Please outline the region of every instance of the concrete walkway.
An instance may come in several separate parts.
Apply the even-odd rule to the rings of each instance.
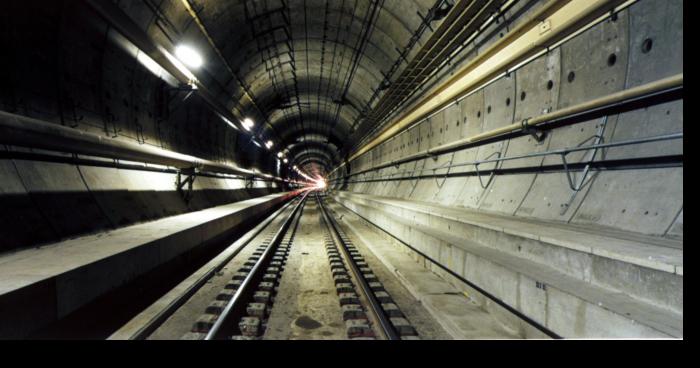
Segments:
[[[480,307],[478,303],[469,296],[456,288],[412,259],[407,253],[398,251],[394,245],[365,223],[357,216],[339,205],[335,204],[330,207],[339,214],[343,216],[342,226],[349,230],[348,233],[360,240],[356,244],[367,250],[363,254],[371,253],[373,258],[391,272],[412,295],[454,339],[516,339],[525,337],[519,332],[501,322],[488,312]],[[531,331],[531,337],[543,338],[547,336]],[[373,265],[373,269],[378,268]]]
[[[63,317],[111,290],[206,242],[224,235],[253,216],[265,214],[274,206],[289,197],[290,193],[281,193],[229,204],[122,228],[112,231],[71,239],[39,248],[17,252],[0,258],[0,311],[4,321],[0,326],[0,337],[21,337]]]

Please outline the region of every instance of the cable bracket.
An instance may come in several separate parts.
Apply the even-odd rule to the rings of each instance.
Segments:
[[[541,144],[545,139],[547,135],[547,132],[543,130],[529,125],[529,118],[527,118],[522,120],[521,125],[521,131],[532,136],[537,142]]]
[[[193,193],[193,183],[195,179],[198,172],[194,166],[189,168],[185,168],[178,170],[176,180],[176,188],[185,202],[189,202],[191,200]],[[186,186],[184,185],[188,185],[186,189],[182,189]],[[183,175],[186,177],[183,179]]]

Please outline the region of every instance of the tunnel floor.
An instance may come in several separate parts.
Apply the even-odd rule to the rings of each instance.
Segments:
[[[572,328],[575,335],[605,336],[614,332],[676,335],[683,332],[677,315],[624,294],[581,282],[569,275],[522,257],[536,255],[537,248],[516,258],[504,251],[527,246],[532,232],[549,229],[551,245],[567,232],[533,222],[513,239],[493,226],[513,219],[460,212],[471,228],[443,217],[453,212],[433,206],[410,206],[376,197],[363,197],[308,188],[297,192],[281,193],[68,240],[58,244],[6,254],[2,259],[2,299],[4,315],[14,316],[2,325],[1,335],[40,339],[231,340],[524,339],[560,338],[556,325]],[[655,252],[664,251],[668,258],[648,258],[650,242],[637,253],[625,252],[625,260],[661,267],[675,264],[679,250],[652,238]],[[563,238],[567,247],[581,246],[592,240],[598,248],[614,250],[616,242],[629,242],[621,234],[597,232],[595,237],[581,230]],[[465,231],[468,237],[484,237],[505,248],[492,250],[455,235]],[[612,323],[633,319],[632,326],[616,329]],[[426,221],[434,225],[429,229],[421,223]],[[543,311],[545,316],[532,319]]]
[[[345,304],[346,290],[337,287],[333,277],[338,274],[331,266],[332,255],[324,245],[329,243],[328,233],[318,202],[308,199],[300,213],[282,271],[266,305],[268,311],[260,320],[261,324],[254,334],[238,331],[228,338],[275,340],[335,340],[380,338],[379,333],[370,332],[378,328],[374,322],[368,322],[366,331],[351,322],[365,320],[358,314],[348,313],[347,305],[353,305],[368,312],[370,308],[359,294],[356,301]],[[384,262],[378,257],[388,257],[389,248],[372,245],[386,242],[375,229],[360,224],[360,219],[335,203],[327,206],[340,226],[346,231],[345,239],[352,241],[381,286],[381,291],[378,295],[382,306],[392,309],[387,315],[396,317],[400,313],[402,320],[389,319],[397,324],[404,323],[401,339],[508,338],[523,338],[519,334],[480,308],[464,293],[459,292],[446,281],[433,274],[432,278],[410,277],[423,267],[408,258],[395,255]],[[222,294],[241,272],[247,272],[246,264],[258,249],[255,243],[265,243],[271,233],[263,231],[218,271],[163,323],[146,338],[155,340],[186,339],[203,339],[211,329],[231,294]],[[271,229],[282,226],[288,208],[268,225]],[[418,280],[425,285],[411,285]],[[429,308],[423,304],[423,300],[429,301]],[[139,324],[137,316],[131,323]],[[432,299],[441,298],[438,305]],[[214,304],[220,307],[214,313]],[[432,290],[426,293],[426,286]]]
[[[239,340],[355,340],[398,339],[406,340],[487,339],[547,338],[513,325],[513,317],[484,307],[483,298],[459,286],[458,282],[430,270],[371,224],[324,194],[308,191],[270,210],[256,221],[248,221],[228,236],[211,243],[197,254],[186,253],[119,287],[30,334],[29,339],[62,338],[176,340],[230,339]],[[99,278],[80,279],[87,271],[65,271],[54,276],[59,287],[56,296],[59,305],[78,304],[80,295],[61,289],[61,283],[74,282],[82,291],[115,283],[124,264],[118,261],[120,252],[114,249],[102,267],[114,267],[114,271]],[[6,262],[42,254],[41,249],[7,256]],[[176,216],[165,223],[148,225],[167,230],[167,223],[183,223],[184,219]],[[32,291],[42,282],[32,282],[24,290]],[[240,203],[236,208],[241,212],[250,205]],[[111,234],[115,242],[120,242],[120,234]],[[21,316],[22,311],[7,311]],[[32,277],[24,276],[22,280],[26,282]]]

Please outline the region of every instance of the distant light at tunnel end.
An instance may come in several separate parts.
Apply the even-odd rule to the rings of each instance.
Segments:
[[[325,180],[323,179],[319,179],[315,180],[315,187],[318,189],[325,189],[327,185]]]
[[[180,45],[176,47],[175,54],[178,59],[186,65],[193,68],[199,68],[203,64],[203,60],[201,56],[197,51],[190,47],[185,45]]]

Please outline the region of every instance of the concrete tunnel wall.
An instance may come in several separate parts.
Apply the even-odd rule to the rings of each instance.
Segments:
[[[462,163],[593,144],[593,138],[602,127],[604,143],[683,132],[683,99],[609,116],[607,120],[597,119],[550,130],[542,144],[528,135],[372,171],[342,179],[344,175],[360,172],[423,150],[683,72],[683,5],[681,1],[652,1],[639,1],[620,13],[582,33],[522,67],[367,152],[332,176],[335,199],[452,272],[470,281],[564,337],[682,336],[683,301],[682,250],[683,232],[683,167],[633,169],[596,172],[579,192],[571,190],[564,172],[495,175],[492,180],[475,176],[384,181],[396,177],[447,172],[432,170]],[[607,160],[683,154],[682,140],[669,141],[604,149],[594,160]],[[648,241],[663,245],[650,253],[648,259],[665,258],[664,246],[680,247],[680,268],[655,269],[633,259]],[[620,238],[637,239],[614,255],[592,252],[565,243],[582,244],[593,234],[601,234],[604,248]],[[537,167],[563,163],[558,155],[483,164],[479,169]],[[399,246],[413,255],[415,259],[473,295],[474,290],[419,254]],[[497,32],[494,40],[487,41],[432,83],[434,87],[502,36]],[[572,238],[557,242],[545,240],[549,226],[553,237],[562,229],[570,229]],[[567,154],[568,163],[586,162],[592,158],[588,151]],[[450,167],[449,173],[474,171],[474,166]],[[499,310],[485,298],[481,303],[486,309]],[[501,315],[516,330],[523,327]],[[420,95],[405,107],[407,111],[420,99]],[[623,296],[624,301],[607,298],[611,295]],[[422,94],[428,95],[433,89],[427,85]],[[625,304],[636,306],[626,310]]]
[[[683,72],[682,1],[641,1],[618,14],[617,21],[605,21],[501,79],[384,143],[352,162],[351,174],[425,149],[490,130],[550,111],[562,108]],[[573,196],[564,173],[496,175],[486,188],[482,188],[478,177],[351,183],[357,181],[389,177],[421,170],[426,174],[446,165],[492,158],[499,154],[505,157],[589,144],[603,121],[597,119],[551,131],[541,145],[528,135],[438,156],[436,160],[426,159],[387,168],[353,177],[347,185],[347,191],[424,201],[522,217],[586,225],[598,225],[651,235],[683,238],[683,168],[610,171],[596,173],[586,187]],[[613,142],[683,131],[683,101],[679,100],[608,117],[603,142]],[[682,142],[675,141],[605,149],[605,159],[616,159],[660,155],[682,154]],[[501,168],[536,166],[562,163],[557,155],[502,162]],[[567,160],[572,163],[590,160],[590,152],[569,153]],[[472,165],[449,169],[450,173],[473,170]],[[481,165],[482,170],[493,168],[495,163]],[[647,40],[651,40],[651,48],[646,50]]]
[[[245,136],[231,129],[195,94],[183,101],[185,93],[177,93],[138,61],[139,56],[114,41],[114,32],[79,2],[11,2],[5,13],[13,16],[4,20],[3,43],[15,50],[4,57],[7,66],[0,71],[0,80],[5,87],[0,90],[2,110],[121,140],[133,141],[220,162],[234,161],[241,166],[276,172],[273,159],[254,146]],[[97,231],[106,230],[269,194],[281,190],[276,183],[255,181],[252,187],[246,188],[244,180],[217,178],[198,176],[193,184],[194,196],[186,202],[176,190],[174,174],[2,158],[0,162],[0,202],[4,203],[0,221],[0,233],[4,234],[0,252],[38,245]],[[42,151],[3,145],[0,149],[36,153]],[[46,29],[56,30],[47,36]]]
[[[394,234],[414,240],[425,253],[564,336],[678,336],[677,320],[660,327],[639,316],[637,326],[592,305],[586,295],[621,290],[649,310],[658,307],[682,317],[683,167],[595,172],[581,192],[571,191],[564,172],[497,175],[483,188],[478,177],[362,182],[421,171],[427,174],[448,165],[500,156],[504,157],[589,144],[601,128],[605,143],[683,131],[683,100],[636,110],[594,120],[552,130],[541,144],[528,135],[363,174],[334,186],[336,199]],[[120,42],[120,36],[81,2],[25,0],[21,6],[10,3],[3,19],[3,43],[16,50],[5,59],[9,66],[0,70],[2,110],[121,140],[132,141],[221,162],[233,162],[283,176],[268,151],[256,148],[247,136],[228,128],[195,93],[188,99],[151,72],[136,50]],[[682,1],[642,0],[517,70],[371,150],[350,164],[353,173],[432,147],[683,72]],[[13,159],[0,159],[0,201],[5,205],[0,216],[1,252],[45,244],[72,237],[256,197],[282,190],[276,184],[257,182],[249,189],[242,180],[199,177],[194,182],[194,197],[186,202],[175,189],[175,174]],[[348,137],[371,93],[421,19],[401,16],[395,10],[408,7],[407,13],[424,12],[433,1],[387,1],[361,59],[346,108],[339,109],[335,122],[330,109],[312,113],[320,105],[329,105],[321,96],[343,86],[342,78],[327,78],[333,89],[314,89],[323,79],[323,63],[316,62],[326,44],[322,1],[307,2],[319,16],[310,18],[312,45],[306,52],[312,61],[296,75],[300,81],[282,80],[283,86],[300,86],[302,95],[320,95],[301,115],[313,121],[310,131],[341,141]],[[469,225],[437,217],[442,207],[470,213],[503,215],[525,224],[555,224],[557,229],[586,230],[649,239],[681,247],[681,265],[647,265],[625,259],[625,249],[608,258],[512,235],[495,234],[482,225]],[[303,147],[295,154],[336,157],[335,152],[312,148],[288,119],[266,74],[265,63],[258,63],[257,44],[243,37],[227,39],[231,26],[244,23],[242,6],[223,2],[204,5],[200,14],[228,62],[268,107],[269,120],[286,138]],[[142,29],[161,44],[182,40],[204,45],[208,42],[179,2],[159,4],[163,16],[155,16],[144,2],[117,2],[122,10]],[[475,41],[404,105],[392,118],[409,109],[463,66],[505,35],[543,5],[519,2]],[[555,284],[545,293],[535,289],[543,281],[517,267],[496,266],[463,256],[459,262],[454,239],[439,238],[446,232],[454,233],[478,255],[478,244],[513,253],[509,259],[552,267],[570,280],[587,282],[580,293]],[[223,63],[215,60],[200,76],[226,108],[254,110]],[[606,149],[594,159],[623,159],[659,155],[683,155],[681,140]],[[533,167],[562,163],[560,157],[550,156],[482,165],[483,169]],[[570,153],[568,162],[587,162],[589,153]],[[356,39],[363,32],[358,21],[346,29]],[[3,146],[2,150],[43,153],[39,150]],[[380,201],[376,198],[408,200],[399,205]],[[294,48],[303,49],[304,38],[294,38]],[[464,166],[451,168],[450,173],[474,170]],[[349,46],[327,41],[335,46],[350,54]],[[50,35],[26,29],[55,29]],[[297,3],[291,16],[302,17]],[[444,206],[420,209],[422,203]],[[571,311],[587,310],[585,318]],[[408,57],[409,61],[421,47],[415,47]],[[439,268],[427,267],[448,278]],[[331,6],[330,14],[344,12]],[[349,20],[331,26],[339,29]]]

